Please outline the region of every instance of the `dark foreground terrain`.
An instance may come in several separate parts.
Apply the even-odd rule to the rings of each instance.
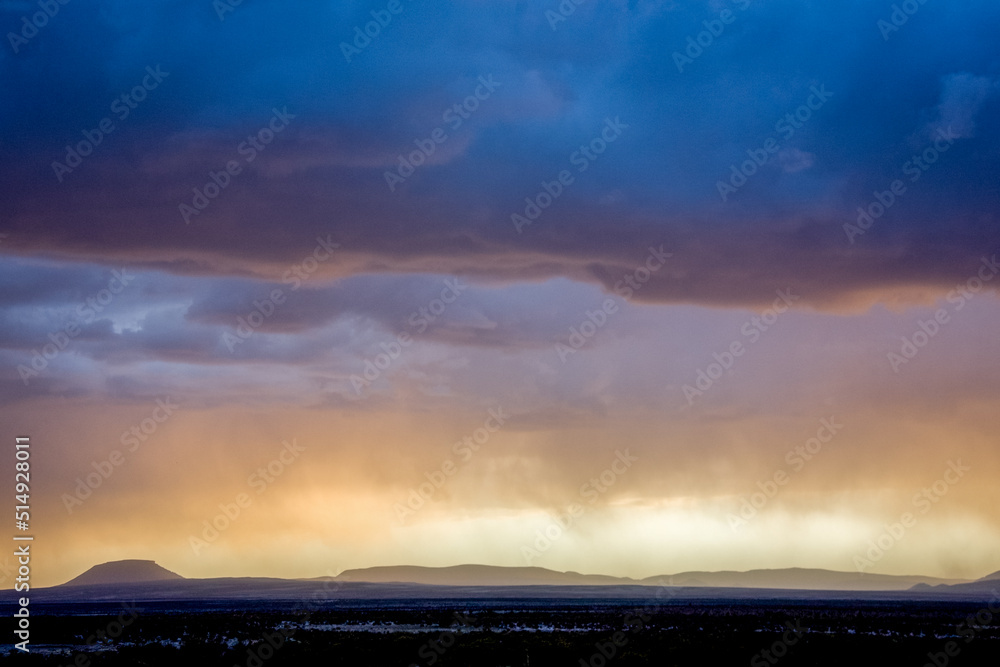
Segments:
[[[996,665],[1000,651],[1000,617],[984,603],[962,602],[895,601],[709,600],[447,600],[388,601],[356,600],[304,604],[300,601],[267,601],[230,603],[44,604],[32,608],[31,655],[26,655],[5,644],[0,660],[4,665],[149,666],[194,667],[204,665],[288,666],[337,665],[539,666],[740,665],[935,665]],[[12,637],[12,618],[5,620],[5,637]]]

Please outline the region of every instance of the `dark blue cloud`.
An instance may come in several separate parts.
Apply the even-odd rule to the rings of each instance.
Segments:
[[[383,271],[451,273],[508,280],[562,276],[588,280],[629,267],[650,244],[671,243],[678,271],[658,276],[643,299],[725,303],[749,302],[793,282],[818,304],[857,292],[904,284],[943,285],[1000,245],[996,214],[1000,160],[1000,72],[991,32],[1000,15],[994,2],[928,3],[885,39],[877,22],[891,17],[892,2],[674,2],[586,3],[552,29],[549,14],[558,2],[478,2],[440,5],[409,3],[347,63],[342,47],[384,4],[244,2],[221,20],[207,2],[68,5],[15,54],[9,47],[0,57],[0,121],[8,139],[0,149],[0,183],[8,197],[6,250],[118,262],[124,259],[176,272],[274,275],[309,249],[316,235],[333,233],[343,244],[344,263],[323,267],[326,274]],[[843,228],[933,140],[927,128],[950,119],[963,125],[962,136],[863,238],[850,245]],[[295,120],[187,226],[177,208],[230,160],[242,161],[239,144],[266,125],[274,109],[287,108]],[[509,218],[566,168],[581,146],[598,137],[608,117],[629,125],[532,226],[517,235]],[[470,95],[484,75],[501,84],[407,181],[390,193],[383,174],[445,122],[441,113]],[[60,183],[51,165],[107,116],[115,129]],[[773,138],[780,149],[723,203],[716,184]],[[169,73],[124,120],[116,118],[111,105],[157,66]],[[776,123],[801,108],[818,88],[833,94],[790,134]],[[689,37],[705,43],[679,71],[677,53],[687,53]],[[23,10],[13,6],[0,19],[15,30]]]

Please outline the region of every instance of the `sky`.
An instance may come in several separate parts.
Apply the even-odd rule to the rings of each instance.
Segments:
[[[642,1],[280,2],[76,0],[65,4],[13,0],[0,7],[0,192],[0,420],[6,441],[30,435],[34,584],[59,584],[101,561],[148,558],[186,576],[312,577],[375,565],[484,563],[640,577],[683,571],[795,567],[976,579],[1000,568],[1000,439],[995,426],[1000,402],[1000,59],[994,39],[1000,8],[995,2]],[[0,561],[0,586],[13,585],[13,560]],[[0,490],[12,497],[15,480],[5,472]]]

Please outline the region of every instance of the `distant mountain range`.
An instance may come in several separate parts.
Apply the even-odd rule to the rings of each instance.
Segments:
[[[603,575],[586,575],[573,572],[560,572],[537,567],[503,567],[480,565],[460,565],[448,567],[394,566],[369,568],[344,571],[337,579],[347,581],[382,583],[404,583],[453,586],[604,585],[678,586],[683,587],[750,588],[811,590],[837,590],[874,591],[907,590],[918,583],[932,586],[966,583],[967,580],[914,576],[884,575],[797,568],[765,570],[708,572],[698,571],[636,579]]]
[[[667,587],[673,597],[832,597],[848,599],[856,594],[986,595],[1000,588],[1000,571],[974,581],[917,576],[884,575],[797,568],[746,571],[690,572],[639,579],[556,571],[537,567],[505,567],[481,565],[461,565],[446,567],[394,566],[347,570],[337,576],[310,579],[246,578],[187,579],[148,560],[124,560],[97,565],[62,585],[42,590],[44,600],[78,602],[135,598],[168,600],[191,599],[291,599],[305,596],[316,590],[326,590],[331,597],[359,598],[458,597],[492,596],[507,597],[645,597],[659,593],[659,587]]]

